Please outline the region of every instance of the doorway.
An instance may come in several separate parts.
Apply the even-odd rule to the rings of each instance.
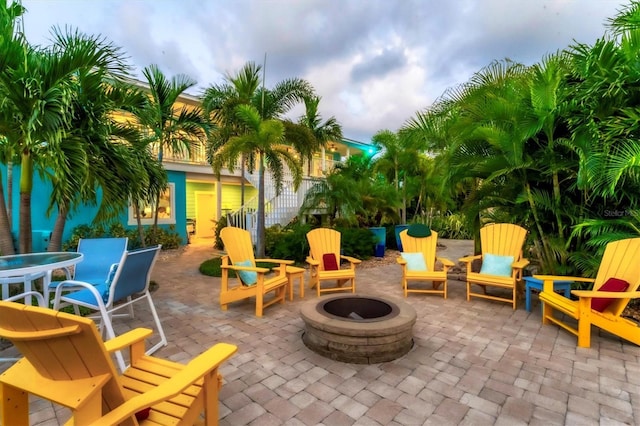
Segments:
[[[216,203],[215,192],[195,191],[195,198],[196,222],[195,226],[196,237],[201,238],[211,238],[215,237],[215,221]]]

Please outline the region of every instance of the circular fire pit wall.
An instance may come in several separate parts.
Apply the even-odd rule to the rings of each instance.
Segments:
[[[369,364],[390,361],[405,355],[413,346],[412,329],[416,319],[416,312],[409,304],[400,300],[392,301],[375,297],[351,295],[341,295],[337,296],[327,296],[305,303],[300,310],[305,326],[303,341],[310,349],[326,357],[343,362]]]

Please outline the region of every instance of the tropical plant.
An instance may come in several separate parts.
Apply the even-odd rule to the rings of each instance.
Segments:
[[[6,153],[17,153],[20,157],[20,179],[19,248],[21,252],[31,252],[31,195],[34,171],[46,176],[47,170],[65,166],[65,159],[61,146],[64,135],[72,120],[73,101],[80,78],[96,74],[105,75],[121,75],[126,72],[127,66],[118,48],[98,37],[88,36],[68,29],[64,32],[58,29],[53,30],[54,43],[48,47],[32,47],[20,36],[15,36],[9,32],[8,22],[16,17],[15,8],[2,7],[3,32],[0,43],[0,55],[2,59],[0,70],[0,93],[3,99],[0,116],[4,120],[0,126],[7,140]],[[3,229],[3,235],[11,235],[10,229]],[[10,154],[6,160],[12,159]]]
[[[253,62],[248,62],[234,75],[226,74],[224,83],[212,85],[205,90],[202,103],[206,115],[210,117],[217,125],[210,134],[207,146],[207,153],[208,159],[219,180],[221,168],[226,164],[228,159],[223,159],[218,152],[231,137],[240,135],[241,131],[235,112],[237,106],[243,104],[249,105],[255,97],[260,84],[260,75],[261,67]],[[240,188],[240,200],[241,208],[244,208],[245,200],[245,176],[247,160],[243,152],[240,162],[241,181]],[[253,158],[248,159],[253,163]]]
[[[143,69],[143,74],[148,84],[149,92],[148,102],[143,107],[132,110],[144,132],[147,132],[146,142],[156,148],[158,163],[162,164],[165,151],[177,154],[186,154],[191,155],[193,144],[205,144],[211,124],[199,106],[179,105],[178,98],[188,90],[196,85],[196,81],[184,74],[180,74],[168,79],[156,65],[151,65]],[[155,208],[153,228],[157,229],[161,190],[155,194]]]
[[[398,219],[399,199],[394,187],[380,174],[374,172],[372,158],[364,155],[355,155],[348,158],[344,164],[339,163],[328,173],[325,179],[319,179],[307,192],[299,212],[299,216],[321,213],[327,214],[330,226],[339,225],[355,225],[367,227],[396,223]]]
[[[281,121],[274,119],[263,120],[256,108],[251,105],[239,105],[236,109],[238,120],[246,128],[242,135],[232,137],[219,151],[222,158],[228,159],[230,165],[237,164],[238,157],[244,153],[252,152],[257,158],[259,180],[258,195],[258,221],[257,228],[258,240],[256,244],[256,256],[264,258],[265,248],[265,224],[264,220],[265,210],[265,171],[268,166],[273,177],[277,195],[282,191],[285,164],[292,174],[293,182],[295,189],[299,186],[302,180],[302,173],[299,161],[284,145],[285,139],[284,126]]]
[[[239,140],[250,134],[255,134],[259,127],[256,117],[248,118],[256,112],[266,126],[275,130],[277,134],[260,136],[284,144],[273,151],[280,158],[286,158],[276,153],[287,151],[287,158],[294,160],[293,162],[285,161],[292,174],[295,188],[300,184],[302,173],[300,163],[293,154],[288,152],[284,145],[291,144],[285,126],[282,122],[277,127],[271,120],[279,120],[306,96],[311,95],[314,91],[308,82],[299,78],[288,79],[278,83],[271,89],[255,86],[259,80],[259,73],[262,68],[252,63],[248,63],[235,78],[227,76],[227,84],[209,88],[205,93],[205,110],[212,112],[214,118],[222,123],[222,131],[214,135],[210,143],[209,156],[214,172],[219,176],[222,168],[226,166],[232,169],[236,167],[240,155],[241,171],[246,167],[252,172],[258,166],[259,174],[256,255],[264,257],[265,220],[264,213],[264,175],[265,167],[271,171],[278,194],[282,187],[284,169],[279,169],[283,162],[263,164],[257,155],[260,150],[249,149],[245,152],[239,153],[226,147],[232,139]],[[264,140],[255,144],[265,147]],[[271,155],[265,155],[265,159],[269,159]]]
[[[141,106],[146,96],[140,91],[126,84],[95,72],[90,75],[79,74],[77,79],[78,87],[72,102],[72,117],[69,128],[65,130],[61,140],[61,148],[64,154],[65,163],[57,166],[48,173],[48,179],[53,183],[53,190],[47,214],[57,207],[58,213],[48,248],[49,251],[60,251],[67,215],[82,206],[90,204],[99,205],[94,222],[108,222],[117,218],[126,207],[135,192],[132,188],[148,180],[148,166],[144,167],[138,160],[147,158],[146,164],[153,160],[145,149],[140,158],[132,156],[135,143],[139,145],[140,135],[136,128],[117,122],[114,118],[114,112]]]
[[[321,97],[314,95],[306,95],[302,97],[305,107],[305,114],[298,120],[298,124],[310,130],[312,138],[301,139],[303,143],[294,143],[294,145],[303,158],[307,158],[308,175],[311,175],[311,168],[314,153],[318,152],[321,148],[326,147],[329,141],[338,141],[342,140],[342,129],[335,117],[331,117],[323,122],[322,117],[319,112],[318,108]]]
[[[409,198],[419,197],[422,192],[413,192],[419,189],[423,189],[417,182],[424,181],[426,177],[426,170],[420,167],[426,164],[423,160],[424,156],[421,144],[417,144],[409,132],[403,131],[395,133],[386,129],[377,132],[371,139],[379,153],[374,159],[374,170],[384,175],[387,181],[393,185],[399,197],[402,201],[400,212],[401,223],[407,223],[407,206]]]

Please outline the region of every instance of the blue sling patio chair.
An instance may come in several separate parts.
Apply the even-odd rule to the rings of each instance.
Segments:
[[[124,315],[133,316],[133,303],[146,299],[161,340],[145,352],[149,355],[168,343],[149,290],[151,272],[162,245],[158,245],[153,247],[125,252],[121,263],[111,270],[109,279],[104,283],[96,285],[74,280],[63,281],[56,289],[53,306],[55,310],[71,305],[75,307],[81,306],[99,312],[100,324],[99,329],[105,333],[107,339],[116,338],[112,322],[113,313],[124,308],[128,308],[129,314],[118,314],[118,316]],[[126,366],[121,353],[117,351],[116,356],[120,368],[123,372]],[[82,289],[63,294],[67,285]]]
[[[128,238],[125,237],[121,238],[81,238],[78,244],[77,251],[83,254],[83,260],[75,266],[72,273],[69,269],[65,269],[66,277],[66,281],[72,280],[85,282],[94,285],[104,284],[107,279],[112,265],[120,263],[125,252],[127,250]],[[46,302],[51,304],[51,296],[62,281],[55,281],[48,284],[43,290],[43,294]],[[79,290],[80,286],[75,288],[67,283],[65,287],[65,291]]]

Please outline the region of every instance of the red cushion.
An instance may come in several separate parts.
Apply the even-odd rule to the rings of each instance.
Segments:
[[[150,413],[150,407],[149,407],[135,413],[135,416],[138,421],[140,421],[144,420],[148,418]]]
[[[626,291],[630,284],[627,281],[615,278],[610,278],[596,291],[622,292]],[[592,298],[591,304],[591,308],[599,312],[603,312],[614,300],[609,298]]]
[[[336,257],[334,253],[325,253],[327,254],[323,254],[323,267],[325,271],[338,270],[339,270],[339,268]]]

